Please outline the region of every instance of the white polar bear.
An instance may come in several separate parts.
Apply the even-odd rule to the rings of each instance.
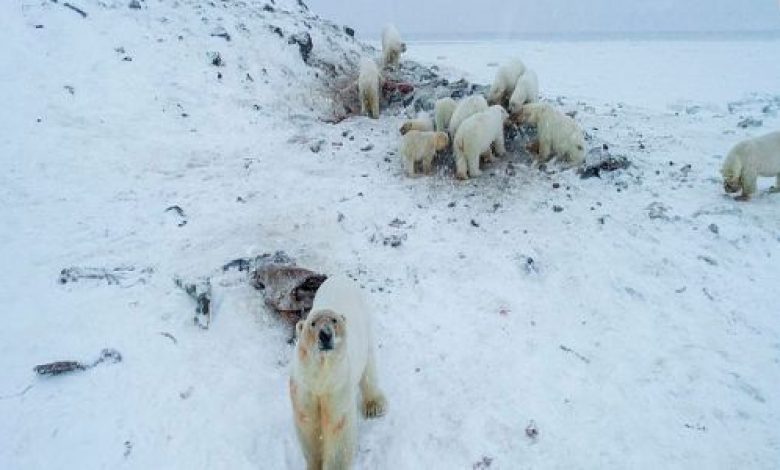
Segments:
[[[443,132],[447,132],[453,112],[457,106],[456,101],[450,97],[440,99],[435,102],[434,111],[434,127],[436,131]]]
[[[357,285],[345,276],[328,277],[317,291],[311,313],[296,325],[297,343],[291,369],[290,392],[297,434],[309,469],[349,469],[357,444],[358,410],[359,394],[362,398],[360,408],[365,417],[379,417],[385,412],[386,401],[376,382],[370,312]]]
[[[480,95],[472,95],[461,100],[457,105],[450,119],[449,128],[450,136],[455,136],[458,128],[464,120],[473,115],[488,109],[488,104],[484,97]]]
[[[537,74],[532,69],[527,69],[525,73],[518,79],[513,92],[509,100],[508,110],[510,114],[514,114],[520,111],[521,107],[525,104],[538,102],[539,96],[539,87]]]
[[[521,60],[517,59],[513,59],[499,68],[489,91],[487,100],[489,104],[500,104],[505,105],[508,99],[511,95],[518,80],[525,72],[525,66]]]
[[[417,118],[408,120],[401,126],[399,130],[402,135],[404,135],[410,131],[414,130],[419,131],[434,131],[434,124],[430,117],[424,114],[420,114]]]
[[[724,190],[728,193],[735,193],[742,189],[742,194],[735,199],[746,202],[757,190],[757,176],[771,177],[776,176],[775,186],[769,191],[780,192],[780,130],[758,137],[744,140],[735,145],[729,152],[722,166],[721,173],[724,179]]]
[[[488,110],[480,112],[469,117],[459,126],[453,142],[456,164],[456,178],[465,179],[469,177],[476,177],[480,175],[479,164],[481,154],[492,159],[491,148],[491,143],[497,154],[502,156],[505,152],[504,139],[504,123],[509,115],[504,108],[498,105],[493,105]]]
[[[555,154],[558,162],[564,163],[568,166],[575,166],[581,164],[584,160],[585,143],[583,132],[574,120],[544,103],[531,103],[523,106],[517,117],[518,122],[531,124],[537,127],[539,152],[536,164],[545,163]]]
[[[392,24],[387,24],[384,28],[382,34],[382,40],[383,62],[384,66],[393,68],[398,65],[401,53],[406,52],[406,46],[404,42],[402,42],[399,32]]]
[[[437,151],[445,150],[449,144],[449,138],[446,132],[421,131],[413,130],[405,134],[401,139],[400,154],[403,160],[406,174],[411,177],[415,175],[415,163],[421,160],[423,168],[423,172],[427,174],[431,172],[433,159]]]
[[[367,58],[363,58],[360,63],[360,67],[358,81],[358,90],[361,107],[361,114],[367,114],[376,120],[379,116],[379,96],[380,76],[376,64],[373,60]]]

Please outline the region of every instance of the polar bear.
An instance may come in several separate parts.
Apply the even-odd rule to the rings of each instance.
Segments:
[[[358,90],[361,107],[361,114],[367,114],[376,120],[379,116],[379,85],[380,78],[376,63],[372,60],[367,58],[363,58],[360,63],[358,82]]]
[[[492,160],[491,145],[495,148],[496,154],[501,155],[505,154],[504,137],[504,122],[508,118],[508,114],[504,108],[499,105],[494,105],[486,110],[473,115],[468,118],[459,126],[453,142],[456,164],[456,178],[463,179],[480,176],[481,172],[479,168],[480,156],[483,155]]]
[[[453,113],[457,105],[456,101],[451,97],[447,97],[436,100],[434,107],[434,127],[436,131],[443,132],[447,131]]]
[[[517,59],[513,59],[499,68],[497,72],[488,94],[487,100],[490,105],[497,104],[505,105],[508,99],[511,95],[518,80],[525,72],[525,66],[521,60]]]
[[[480,95],[472,95],[461,100],[453,112],[449,125],[450,136],[455,137],[458,128],[464,120],[476,113],[484,111],[488,109],[488,104],[484,97]]]
[[[780,130],[758,137],[744,140],[735,145],[729,152],[721,168],[721,173],[724,179],[724,190],[728,193],[736,193],[741,189],[743,193],[735,199],[746,202],[757,190],[757,176],[771,177],[776,176],[775,186],[769,191],[774,192],[780,192]]]
[[[393,24],[388,24],[383,28],[382,36],[383,66],[394,68],[399,64],[400,54],[406,51],[406,45],[402,41],[399,33]]]
[[[289,386],[296,430],[309,469],[349,469],[357,445],[358,403],[364,416],[371,418],[383,415],[386,408],[386,401],[377,384],[374,360],[374,345],[372,340],[370,311],[357,284],[342,275],[327,279],[317,290],[310,314],[296,325],[297,343],[293,359]]]
[[[417,118],[405,121],[399,130],[402,135],[404,135],[410,131],[414,130],[419,131],[434,131],[434,124],[430,117],[424,114],[420,114]]]
[[[554,109],[550,105],[543,103],[531,103],[523,106],[515,118],[518,122],[531,124],[536,126],[538,135],[538,153],[537,164],[548,162],[554,153],[557,157],[557,161],[563,163],[567,166],[575,166],[581,164],[584,160],[585,143],[583,132],[574,120],[568,116]]]
[[[400,147],[400,154],[403,160],[406,174],[411,177],[415,175],[415,162],[422,161],[423,172],[427,174],[431,172],[433,159],[437,151],[445,150],[449,144],[449,138],[448,134],[444,132],[425,131],[411,130],[402,137]]]
[[[513,92],[509,100],[508,110],[510,114],[514,114],[520,111],[521,107],[525,104],[538,102],[539,92],[538,78],[535,72],[528,68],[525,73],[518,79]]]

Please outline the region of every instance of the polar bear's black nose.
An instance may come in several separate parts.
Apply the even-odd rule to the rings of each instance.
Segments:
[[[321,329],[318,336],[320,344],[320,350],[329,350],[333,348],[332,339],[333,337],[331,332],[325,329]]]

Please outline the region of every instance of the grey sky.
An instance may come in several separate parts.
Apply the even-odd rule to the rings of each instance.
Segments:
[[[501,35],[531,33],[653,31],[724,31],[747,30],[780,30],[780,0],[392,0],[388,1],[334,0],[304,0],[317,13],[332,20],[354,27],[360,36],[366,38],[376,37],[385,22],[393,22],[404,35],[434,34],[452,36],[462,33],[481,33],[488,32]]]

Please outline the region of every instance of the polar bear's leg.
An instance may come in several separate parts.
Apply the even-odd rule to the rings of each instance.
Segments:
[[[415,176],[415,161],[412,155],[403,155],[404,161],[404,166],[405,172],[408,177],[412,177]]]
[[[467,164],[466,156],[460,151],[456,148],[456,177],[463,180],[468,179]]]
[[[467,158],[468,173],[470,177],[474,178],[480,176],[481,172],[479,168],[480,158],[480,153],[475,153],[472,155],[468,155]]]
[[[379,389],[377,385],[374,355],[373,349],[371,349],[368,354],[366,366],[360,381],[360,385],[362,400],[362,409],[363,415],[367,418],[372,418],[384,415],[386,408],[386,400],[383,393]]]
[[[351,468],[351,463],[357,447],[357,421],[358,421],[356,404],[353,397],[344,397],[341,403],[332,403],[328,410],[335,412],[343,410],[343,415],[335,415],[324,424],[328,429],[324,431],[322,470],[343,470]]]
[[[757,183],[757,171],[746,168],[743,168],[740,180],[742,185],[742,194],[735,199],[742,201],[748,201],[752,194],[756,193]]]
[[[320,469],[322,466],[322,447],[320,421],[317,402],[313,400],[307,400],[299,395],[297,391],[297,386],[294,381],[291,381],[291,394],[297,435],[309,470]]]
[[[373,88],[367,92],[367,106],[370,118],[378,119],[379,115],[379,101],[378,94],[377,90]]]
[[[423,172],[426,174],[430,174],[432,171],[432,163],[434,158],[435,152],[432,152],[427,154],[423,157],[422,164]]]
[[[550,158],[552,151],[552,147],[551,143],[548,139],[544,139],[540,138],[539,141],[539,161],[542,163],[546,163]]]
[[[493,143],[497,156],[503,156],[506,152],[503,130],[500,130]]]

